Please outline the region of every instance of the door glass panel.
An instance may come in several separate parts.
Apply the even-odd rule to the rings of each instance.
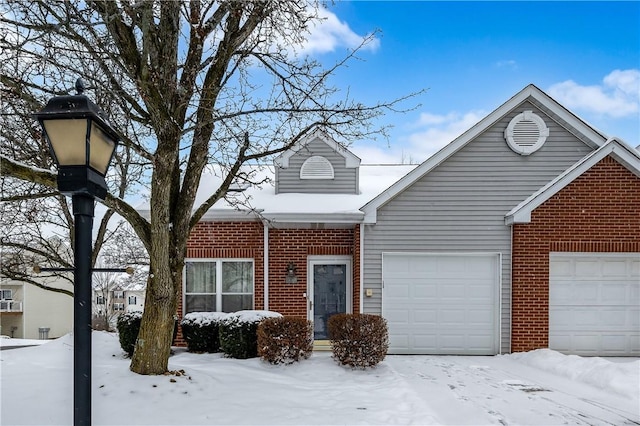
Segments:
[[[314,289],[314,303],[313,307],[314,311],[314,339],[319,340],[324,340],[328,339],[327,321],[334,314],[346,312],[346,264],[313,265]]]

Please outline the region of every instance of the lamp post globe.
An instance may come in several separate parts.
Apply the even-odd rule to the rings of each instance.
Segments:
[[[58,169],[57,185],[60,192],[72,197],[74,220],[74,373],[73,410],[74,426],[91,426],[91,321],[92,299],[92,234],[95,199],[104,200],[107,194],[106,174],[116,149],[119,138],[117,133],[110,124],[103,111],[94,104],[87,96],[83,95],[84,87],[82,80],[76,82],[76,95],[59,96],[51,98],[43,109],[34,115],[40,124]]]
[[[85,193],[103,200],[107,192],[105,177],[119,139],[117,132],[112,127],[103,111],[87,97],[83,93],[85,87],[80,78],[76,83],[76,95],[59,96],[51,98],[43,109],[35,115],[41,126],[53,157],[58,167],[58,190],[67,195]]]

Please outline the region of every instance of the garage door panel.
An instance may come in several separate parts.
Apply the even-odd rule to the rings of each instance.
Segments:
[[[435,259],[421,259],[414,256],[410,256],[408,261],[408,266],[407,271],[409,276],[431,275],[437,271],[438,265]]]
[[[574,266],[574,276],[588,278],[596,276],[601,276],[601,265],[590,260],[576,260]]]
[[[611,260],[603,263],[602,274],[603,276],[612,277],[626,277],[628,274],[627,262],[623,261],[619,261]]]
[[[412,289],[413,296],[423,298],[429,299],[433,300],[437,295],[437,286],[432,283],[416,282]]]
[[[409,284],[404,283],[400,282],[396,282],[393,286],[386,290],[389,292],[385,295],[391,299],[407,299],[410,295],[410,288]]]
[[[392,322],[396,324],[403,325],[401,324],[408,325],[409,323],[409,316],[410,312],[404,308],[404,310],[400,309],[390,309],[385,312],[385,317],[388,322]]]
[[[603,310],[599,316],[599,319],[603,325],[603,329],[617,329],[625,327],[628,325],[631,326],[627,322],[629,318],[625,309],[610,309],[608,310]]]
[[[492,309],[486,308],[488,309],[471,309],[467,311],[468,317],[468,323],[473,324],[477,324],[478,327],[485,329],[489,327],[493,324],[494,320],[494,313]]]
[[[404,346],[404,347],[416,348],[412,350],[424,352],[431,352],[435,351],[438,347],[438,337],[435,333],[433,334],[413,334],[413,337],[409,346]],[[413,352],[408,350],[404,353],[411,353]]]
[[[421,326],[435,327],[437,324],[437,312],[435,309],[431,310],[425,309],[414,309],[413,312],[413,323],[417,326]]]
[[[563,352],[581,355],[626,355],[639,356],[640,350],[636,342],[640,341],[640,282],[636,265],[640,265],[640,254],[629,253],[553,253],[550,255],[549,300],[549,347]]]
[[[457,283],[453,282],[444,282],[440,288],[440,299],[447,299],[453,302],[459,302],[465,299],[465,288],[464,284]]]
[[[600,296],[601,301],[606,304],[608,302],[620,303],[620,301],[625,300],[629,297],[631,292],[629,283],[623,282],[609,282],[607,283],[602,283],[601,287],[602,293]]]
[[[497,353],[497,331],[498,263],[499,255],[453,255],[419,254],[395,255],[385,254],[383,258],[383,314],[388,322],[390,341],[390,353],[471,354],[489,355]],[[398,317],[398,322],[391,319],[398,310],[410,311],[407,319]],[[397,291],[394,286],[409,286],[409,291]]]
[[[611,335],[603,336],[602,341],[602,349],[612,351],[619,352],[624,351],[627,346],[629,340],[628,336],[624,335],[617,335],[613,334]]]
[[[568,260],[562,260],[558,259],[550,263],[550,274],[558,278],[559,279],[563,277],[571,277],[573,274],[573,270],[572,263]]]

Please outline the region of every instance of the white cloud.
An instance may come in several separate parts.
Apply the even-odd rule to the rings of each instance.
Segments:
[[[514,70],[518,68],[517,62],[514,60],[501,60],[497,62],[496,61],[495,66],[499,68],[507,68],[514,69]]]
[[[551,86],[547,92],[559,102],[568,108],[585,111],[615,118],[622,118],[637,114],[640,110],[640,70],[636,69],[628,70],[615,70],[603,78],[602,84],[587,86],[582,86],[572,80],[568,80]]]
[[[452,112],[444,115],[423,112],[418,119],[412,126],[413,132],[404,138],[405,142],[397,141],[392,141],[389,147],[381,147],[373,145],[365,145],[357,144],[350,148],[352,152],[361,158],[363,164],[416,164],[422,162],[446,145],[451,142],[486,116],[485,111],[472,111],[464,113]]]
[[[422,129],[411,134],[408,139],[409,143],[404,152],[409,152],[412,158],[422,161],[429,157],[446,145],[455,139],[482,119],[487,114],[482,111],[470,111],[465,113],[451,112],[445,115],[438,115],[427,113],[422,113],[418,122]]]
[[[307,39],[302,47],[302,51],[307,54],[332,52],[339,47],[346,47],[351,49],[359,47],[369,35],[359,35],[354,32],[346,22],[342,21],[333,13],[323,7],[319,7],[318,12],[320,20],[315,22],[310,29]],[[375,51],[380,47],[380,41],[378,38],[372,38],[363,48],[364,50]]]

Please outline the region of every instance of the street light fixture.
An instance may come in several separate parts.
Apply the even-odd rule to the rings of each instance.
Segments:
[[[60,192],[72,198],[74,221],[74,385],[74,425],[91,426],[91,347],[92,271],[91,267],[92,249],[92,234],[95,198],[104,200],[107,194],[107,187],[105,176],[116,149],[119,138],[117,133],[111,126],[104,113],[87,97],[83,95],[84,87],[82,80],[78,79],[76,83],[76,95],[59,96],[51,98],[43,109],[34,115],[39,122],[58,168],[57,184]]]

